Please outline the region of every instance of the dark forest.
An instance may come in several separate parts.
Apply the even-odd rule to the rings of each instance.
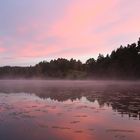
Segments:
[[[16,79],[20,78],[24,78],[31,79],[29,78],[50,79],[122,79],[126,80],[135,79],[140,79],[140,38],[137,43],[128,44],[127,46],[120,46],[118,49],[114,50],[109,54],[105,56],[101,54],[100,53],[96,61],[94,58],[90,58],[84,63],[83,64],[80,60],[76,60],[72,58],[68,60],[64,58],[59,58],[55,60],[51,60],[50,62],[46,61],[43,61],[39,63],[34,66],[25,67],[13,66],[8,66],[0,67],[0,78],[2,79],[6,78],[7,79],[11,79],[16,78]]]

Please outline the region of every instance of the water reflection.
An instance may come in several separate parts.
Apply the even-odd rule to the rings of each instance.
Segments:
[[[34,140],[47,140],[45,139],[54,140],[61,140],[66,139],[71,140],[75,140],[79,139],[84,140],[103,140],[105,139],[110,140],[114,139],[118,140],[132,140],[130,139],[139,140],[140,138],[139,132],[140,124],[140,88],[139,83],[120,83],[112,82],[114,83],[106,82],[108,83],[86,82],[60,82],[60,81],[53,83],[42,81],[41,83],[35,82],[28,82],[12,81],[12,83],[8,81],[4,82],[1,82],[0,91],[0,139],[5,140],[18,139],[23,140],[27,139]]]

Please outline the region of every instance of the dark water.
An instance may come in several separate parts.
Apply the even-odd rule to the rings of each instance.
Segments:
[[[25,81],[8,81],[0,81],[0,140],[140,140],[140,82],[133,82],[93,81]]]

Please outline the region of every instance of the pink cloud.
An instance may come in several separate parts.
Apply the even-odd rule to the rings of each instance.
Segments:
[[[89,28],[93,28],[98,27],[99,24],[104,24],[109,17],[111,22],[111,20],[112,20],[110,16],[114,17],[111,15],[110,10],[113,10],[113,7],[115,7],[117,2],[116,1],[107,0],[109,1],[100,1],[102,0],[96,1],[87,0],[89,1],[83,1],[77,0],[75,3],[75,1],[69,6],[67,11],[66,12],[64,17],[56,22],[53,26],[52,30],[50,31],[54,34],[59,35],[64,37],[68,36],[72,36],[73,38],[73,35],[77,34],[79,35],[84,33],[85,36],[85,31],[88,32],[90,32]],[[104,18],[104,14],[106,14],[105,16]],[[107,19],[104,19],[105,18]]]
[[[70,5],[67,10],[64,17],[56,22],[52,27],[49,32],[51,36],[56,36],[62,41],[60,45],[62,47],[72,48],[76,50],[77,48],[82,49],[76,54],[79,55],[83,51],[81,50],[87,47],[87,52],[85,49],[85,55],[87,55],[89,51],[93,53],[94,54],[101,51],[102,52],[106,50],[107,52],[107,48],[103,48],[103,45],[107,44],[106,43],[106,39],[107,37],[101,39],[102,35],[103,34],[96,34],[95,32],[97,28],[99,28],[105,24],[112,22],[118,19],[118,14],[114,13],[114,15],[110,14],[110,10],[114,8],[117,3],[116,1],[110,1],[112,0],[104,1],[90,1],[92,0],[86,1],[80,1],[78,0]]]
[[[2,44],[4,44],[2,39],[0,37],[0,53],[3,53],[5,50],[4,45]]]
[[[137,3],[128,2],[128,8],[124,6],[124,3],[120,0],[105,0],[107,1],[99,0],[86,0],[72,0],[63,10],[62,14],[50,21],[45,17],[45,14],[41,15],[37,18],[34,17],[23,22],[22,24],[18,25],[14,35],[6,38],[7,38],[1,46],[0,52],[4,52],[4,47],[6,48],[4,44],[10,45],[6,50],[8,55],[12,56],[15,58],[26,57],[29,59],[39,58],[45,59],[43,57],[47,58],[49,57],[54,58],[61,57],[70,58],[72,57],[83,60],[89,57],[94,57],[96,58],[99,53],[105,54],[109,53],[114,49],[118,47],[124,40],[123,38],[127,38],[127,40],[133,40],[138,38],[140,27],[139,28],[140,21],[140,17],[136,9],[136,13],[134,9],[139,4]],[[117,37],[121,39],[118,42],[116,39]],[[137,38],[133,37],[137,36]]]
[[[28,21],[25,25],[18,28],[17,31],[17,35],[22,37],[20,38],[22,38],[26,36],[32,32],[36,32],[32,35],[32,40],[28,42],[23,45],[21,43],[21,48],[17,49],[17,55],[24,56],[28,56],[37,57],[42,55],[46,55],[54,54],[59,57],[63,56],[66,57],[81,57],[88,54],[92,55],[96,54],[100,52],[107,52],[108,50],[107,48],[103,48],[103,46],[106,42],[106,38],[101,40],[102,35],[96,35],[94,30],[109,20],[112,21],[110,10],[111,8],[115,7],[117,2],[115,1],[108,0],[108,2],[102,1],[101,0],[97,1],[93,1],[89,0],[85,2],[86,1],[82,1],[78,0],[79,1],[74,1],[70,4],[65,12],[64,16],[60,18],[49,26],[49,31],[46,30],[47,26],[47,22],[45,19],[44,22],[38,20],[34,20]],[[45,44],[44,41],[48,39],[48,41],[50,37],[52,37],[56,38],[57,42],[52,42],[52,44]],[[106,21],[104,18],[104,14],[107,19]],[[115,20],[113,17],[113,22]],[[115,15],[116,19],[117,15]]]
[[[47,48],[47,46],[43,44],[39,44],[31,42],[27,42],[29,43],[26,43],[18,49],[16,50],[15,57],[42,57],[47,56],[52,53],[54,53],[59,49],[54,45],[48,47],[50,48]]]
[[[0,54],[2,51],[3,53],[5,49],[2,47],[0,47]]]
[[[124,23],[121,22],[117,24],[115,28],[112,29],[112,34],[118,34],[125,33],[123,34],[132,33],[139,32],[140,28],[139,24],[140,26],[140,19],[137,17],[130,17],[123,22]]]

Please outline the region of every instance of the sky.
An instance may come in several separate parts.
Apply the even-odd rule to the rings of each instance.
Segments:
[[[10,65],[13,66],[25,66],[34,65],[39,62],[44,60],[49,61],[52,59],[62,58],[66,58],[68,59],[72,58],[79,59],[84,62],[89,58],[95,58],[95,60],[100,53],[104,55],[112,53],[110,52],[117,48],[121,45],[126,45],[130,43],[136,42],[140,36],[140,13],[139,15],[140,0],[72,0],[0,0],[0,66]]]

